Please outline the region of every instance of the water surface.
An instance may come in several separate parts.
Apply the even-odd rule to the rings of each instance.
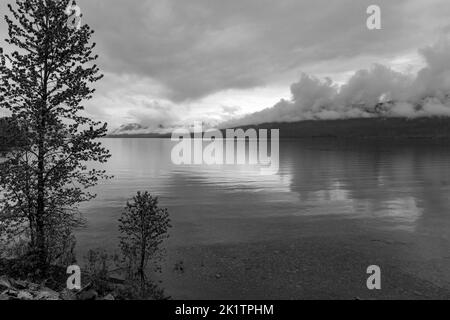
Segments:
[[[325,219],[336,217],[352,219],[366,219],[368,223],[385,222],[391,228],[415,232],[447,235],[450,225],[450,149],[445,142],[392,142],[320,140],[289,140],[280,142],[280,169],[277,175],[263,177],[256,166],[176,166],[171,163],[170,153],[174,143],[164,139],[106,139],[102,141],[112,154],[112,158],[104,167],[115,179],[102,182],[96,189],[99,197],[82,207],[89,226],[78,233],[80,251],[94,247],[115,247],[117,232],[117,220],[128,198],[140,190],[147,190],[160,197],[160,204],[168,208],[173,222],[170,246],[223,243],[234,243],[263,240],[267,237],[283,237],[284,230],[272,230],[270,235],[261,227],[266,218],[300,217],[309,216]],[[255,219],[253,227],[239,221]]]

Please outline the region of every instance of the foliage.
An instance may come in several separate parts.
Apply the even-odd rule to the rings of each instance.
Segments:
[[[165,294],[163,289],[161,289],[157,284],[147,279],[143,283],[140,281],[126,281],[124,286],[118,287],[117,292],[117,296],[122,299],[129,300],[165,300],[169,298]]]
[[[29,251],[28,240],[24,238],[19,238],[12,242],[5,243],[0,240],[0,275],[4,275],[15,279],[19,279],[34,282],[38,282],[48,287],[58,291],[64,287],[67,277],[66,268],[57,265],[49,266],[47,274],[43,274],[33,254]],[[70,261],[73,261],[73,256],[71,256]],[[67,255],[70,255],[70,251],[68,251]]]
[[[92,286],[102,295],[105,295],[109,293],[113,290],[113,284],[111,283],[110,274],[118,267],[120,263],[118,255],[110,255],[104,250],[97,249],[99,250],[89,250],[85,258],[86,263],[84,269],[83,269],[88,276]]]
[[[14,147],[20,145],[21,135],[18,127],[16,122],[11,118],[0,118],[0,151],[5,151]]]
[[[15,51],[6,54],[0,47],[0,108],[8,109],[23,134],[23,144],[8,155],[7,160],[1,164],[0,186],[2,193],[0,201],[0,232],[11,238],[28,233],[30,247],[36,254],[42,266],[49,265],[55,258],[50,251],[63,239],[71,239],[72,229],[83,225],[77,208],[80,203],[92,199],[95,195],[86,190],[93,186],[101,179],[106,177],[104,170],[88,169],[87,162],[105,163],[110,155],[97,139],[104,136],[107,132],[106,125],[92,120],[84,116],[82,102],[91,98],[95,90],[90,85],[103,77],[94,63],[98,56],[92,54],[95,44],[89,43],[93,32],[86,24],[76,30],[68,28],[65,10],[70,0],[16,0],[15,6],[9,5],[10,15],[5,17],[10,35],[6,41]]]
[[[128,201],[124,212],[119,220],[120,241],[120,247],[125,260],[129,279],[136,279],[140,281],[141,294],[144,295],[146,291],[153,290],[151,282],[149,282],[146,275],[147,264],[151,260],[156,268],[159,268],[158,263],[162,256],[162,250],[161,245],[164,239],[168,238],[168,230],[171,226],[167,208],[160,208],[158,205],[158,198],[152,196],[147,192],[144,193],[138,192],[131,201]]]
[[[165,299],[164,290],[159,287],[152,281],[146,278],[143,283],[134,277],[130,278],[128,272],[123,273],[127,268],[123,266],[123,260],[116,254],[109,254],[104,250],[89,250],[85,258],[86,263],[83,269],[88,277],[90,285],[97,292],[102,295],[112,294],[116,299],[135,300],[149,299],[154,300],[161,300]],[[122,280],[120,279],[122,274],[126,275]]]

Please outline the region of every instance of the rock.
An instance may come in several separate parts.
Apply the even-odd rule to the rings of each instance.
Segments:
[[[217,274],[215,275],[216,279],[220,279],[222,277],[221,274]]]
[[[8,295],[0,294],[0,301],[5,301],[10,300],[10,297]]]
[[[21,291],[17,294],[17,298],[21,300],[33,300],[33,295],[30,293],[26,291]]]
[[[59,294],[56,292],[48,288],[43,288],[38,291],[36,295],[36,300],[60,300]]]
[[[109,294],[102,299],[103,300],[115,300],[114,296],[111,294]]]
[[[175,272],[179,273],[180,274],[184,273],[185,270],[184,263],[185,262],[181,261],[177,263],[176,263],[174,268]]]
[[[422,293],[418,291],[414,291],[413,293],[418,296],[423,296],[423,294]]]
[[[10,297],[11,298],[17,298],[18,292],[18,291],[11,289],[7,290],[3,292],[2,291],[2,295],[6,295]]]
[[[8,277],[3,276],[1,277],[0,278],[0,288],[5,289],[10,289],[12,288],[12,284],[10,280],[10,279],[6,278]]]
[[[14,287],[16,287],[18,289],[27,289],[29,287],[27,282],[19,280],[15,280],[13,283]]]
[[[60,294],[60,298],[63,300],[70,301],[77,300],[77,296],[76,293],[67,289],[64,289]]]
[[[78,294],[78,300],[84,300],[82,301],[89,300],[95,300],[98,296],[97,292],[96,291],[91,289],[92,290],[84,291]]]
[[[32,283],[28,283],[28,289],[32,291],[38,291],[40,290],[40,286],[36,284]]]

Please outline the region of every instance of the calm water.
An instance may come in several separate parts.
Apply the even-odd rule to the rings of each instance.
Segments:
[[[315,141],[282,141],[280,145],[280,172],[273,176],[260,176],[258,168],[247,166],[176,166],[171,164],[170,154],[173,144],[170,140],[158,139],[106,139],[102,142],[113,154],[105,169],[116,178],[104,182],[95,189],[99,197],[82,208],[88,222],[88,228],[77,233],[80,253],[91,248],[115,249],[116,244],[118,219],[127,199],[140,190],[148,190],[159,196],[161,204],[169,209],[173,224],[169,246],[177,247],[201,244],[230,243],[264,240],[267,236],[283,238],[283,230],[271,230],[269,236],[266,229],[260,229],[257,222],[268,218],[310,216],[326,219],[330,216],[371,221],[385,221],[390,228],[425,234],[437,234],[447,237],[450,229],[450,149],[446,143],[414,142],[407,143]],[[238,223],[254,219],[252,226],[247,223]]]

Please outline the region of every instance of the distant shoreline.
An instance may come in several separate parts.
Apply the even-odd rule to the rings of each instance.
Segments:
[[[430,117],[428,118],[417,118],[413,119],[399,118],[367,118],[336,120],[312,120],[286,123],[268,123],[257,125],[250,125],[238,127],[245,130],[250,129],[280,129],[280,139],[321,139],[325,138],[330,139],[385,139],[418,140],[441,139],[450,139],[450,117]],[[107,135],[106,138],[147,138],[164,139],[171,138],[171,134],[145,133],[138,134],[123,134]]]

